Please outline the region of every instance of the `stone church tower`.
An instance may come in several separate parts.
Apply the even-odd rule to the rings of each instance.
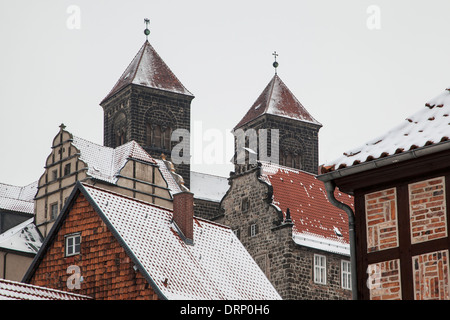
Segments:
[[[279,164],[309,172],[314,174],[318,174],[318,133],[322,125],[315,119],[310,114],[292,93],[276,73],[274,76],[248,111],[235,127],[234,130],[242,129],[246,134],[247,141],[252,135],[247,133],[249,129],[254,129],[254,133],[258,133],[260,129],[267,129],[267,136],[257,135],[259,139],[266,139],[267,143],[268,155],[271,155],[272,147],[276,146],[279,150]],[[245,171],[249,167],[236,165],[235,168],[236,172]],[[278,139],[271,143],[271,138],[276,138],[272,129],[278,129]],[[258,139],[258,159],[260,159],[261,153],[260,142]],[[253,150],[252,145],[246,144],[246,148]],[[237,153],[240,146],[236,144],[235,147]]]
[[[107,96],[100,103],[104,111],[104,145],[110,147],[116,147],[132,140],[136,141],[154,158],[164,157],[168,160],[172,160],[172,148],[182,140],[171,141],[172,132],[177,129],[184,129],[190,132],[190,116],[191,102],[194,97],[181,83],[146,39],[146,41]],[[183,177],[186,186],[189,187],[190,173],[190,165],[187,163],[175,164],[176,172]],[[182,152],[190,152],[184,148]]]

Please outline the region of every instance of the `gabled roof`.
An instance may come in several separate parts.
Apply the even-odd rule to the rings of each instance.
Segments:
[[[0,209],[12,211],[25,213],[34,214],[34,198],[37,192],[37,185],[38,185],[37,181],[25,186],[21,187],[0,183]]]
[[[311,114],[310,114],[282,81],[276,73],[269,83],[247,113],[235,127],[236,130],[245,124],[265,114],[269,114],[307,122],[322,126]]]
[[[92,299],[90,297],[53,289],[23,283],[9,280],[0,279],[0,300],[88,300]]]
[[[27,220],[0,234],[0,248],[25,253],[36,254],[39,250],[43,242],[43,240],[38,230],[33,221],[35,219],[31,218]]]
[[[94,178],[112,183],[116,183],[121,170],[129,159],[134,159],[157,165],[156,161],[135,141],[131,141],[125,144],[115,148],[106,147],[89,141],[72,135],[72,145],[81,152],[79,159],[86,163],[88,167],[87,174]]]
[[[379,159],[397,155],[421,148],[425,148],[439,144],[447,144],[450,148],[450,142],[448,142],[450,135],[450,88],[447,88],[444,92],[427,102],[424,107],[414,114],[406,118],[402,123],[385,133],[355,149],[347,151],[340,157],[330,162],[323,165],[321,169],[322,173],[326,173],[360,164],[367,163]]]
[[[260,179],[273,186],[273,199],[272,203],[278,207],[285,215],[288,207],[293,224],[293,237],[295,242],[302,245],[326,251],[348,255],[349,253],[349,235],[348,218],[344,211],[338,209],[329,202],[325,188],[324,183],[316,179],[315,175],[303,171],[266,162],[261,162],[262,170]],[[353,198],[346,194],[336,191],[335,196],[337,200],[353,207]]]
[[[111,97],[127,86],[133,84],[161,90],[185,95],[194,97],[181,83],[150,44],[148,41],[146,41],[124,72],[108,95],[104,98],[100,104],[102,104]]]
[[[208,300],[231,299],[279,299],[281,298],[230,228],[202,219],[194,217],[194,245],[187,245],[180,236],[172,220],[173,211],[112,192],[78,182],[66,206],[58,217],[47,239],[52,239],[57,233],[65,218],[70,212],[70,204],[80,192],[85,196],[105,224],[122,246],[141,272],[161,298],[174,299],[193,299]],[[29,279],[45,253],[45,248],[50,245],[50,240],[46,240],[42,249],[34,260],[24,279]]]

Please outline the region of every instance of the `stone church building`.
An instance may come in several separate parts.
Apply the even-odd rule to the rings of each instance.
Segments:
[[[305,108],[276,73],[252,106],[234,128],[235,133],[239,130],[245,134],[244,145],[235,142],[235,169],[228,179],[191,172],[188,163],[175,164],[175,171],[184,179],[184,185],[194,191],[196,216],[230,226],[277,290],[283,299],[348,299],[352,297],[350,269],[348,221],[346,216],[329,202],[322,182],[315,179],[318,169],[318,133],[322,126]],[[146,41],[108,95],[100,103],[104,111],[104,145],[114,148],[132,140],[141,145],[153,158],[158,159],[163,155],[172,160],[171,150],[178,141],[171,141],[171,133],[178,129],[190,130],[190,107],[194,97],[181,83],[150,44]],[[336,197],[349,205],[353,205],[353,198],[336,192]],[[220,186],[220,191],[206,196],[208,185]],[[265,146],[266,155],[275,161],[263,162],[260,145]],[[242,148],[246,150],[243,164],[237,161]],[[257,162],[251,162],[252,151],[256,153]],[[261,135],[261,129],[265,129],[266,135]],[[252,139],[256,136],[256,149]]]
[[[73,187],[80,181],[86,184],[101,187],[172,210],[174,194],[189,189],[194,193],[194,216],[230,227],[283,299],[348,299],[352,296],[350,271],[348,219],[338,209],[331,205],[322,183],[315,178],[318,170],[318,133],[322,126],[303,106],[276,73],[258,98],[234,129],[245,133],[244,143],[235,142],[234,171],[227,178],[191,172],[189,162],[175,162],[175,158],[189,155],[189,146],[183,137],[172,134],[178,130],[191,131],[191,105],[194,95],[186,89],[147,40],[101,103],[104,113],[104,145],[98,145],[73,135],[62,125],[52,143],[52,150],[45,163],[45,171],[39,180],[34,205],[35,223],[44,237],[49,234]],[[354,199],[337,191],[335,197],[351,206]],[[180,144],[185,146],[174,155],[174,147]],[[244,163],[236,161],[244,149]],[[252,151],[256,136],[256,146],[265,146]],[[261,153],[264,149],[268,162]]]
[[[252,147],[249,134],[244,145],[235,144],[235,170],[230,176],[229,181],[230,187],[220,203],[220,213],[216,220],[231,227],[280,294],[283,299],[350,299],[352,295],[348,219],[344,212],[333,206],[328,199],[323,183],[315,178],[318,170],[318,131],[322,126],[303,106],[276,73],[269,83],[255,102],[235,128],[259,133],[261,129],[278,129],[278,141],[267,135],[258,135],[258,143]],[[279,152],[279,163],[263,161],[259,150],[266,143],[268,152]],[[334,196],[341,201],[353,207],[353,198],[337,191]],[[237,161],[243,147],[246,151],[244,164]],[[258,161],[252,164],[250,152],[256,152]]]

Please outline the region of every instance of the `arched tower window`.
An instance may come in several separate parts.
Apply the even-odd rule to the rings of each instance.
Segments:
[[[115,145],[116,147],[121,145],[127,142],[127,137],[126,139],[127,133],[127,122],[126,115],[122,112],[120,112],[116,117],[114,121],[113,131],[114,135]]]

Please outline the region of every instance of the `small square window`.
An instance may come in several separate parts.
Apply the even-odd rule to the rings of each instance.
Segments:
[[[67,235],[65,239],[65,254],[66,256],[70,256],[80,254],[81,244],[81,234],[70,234],[72,235]]]

